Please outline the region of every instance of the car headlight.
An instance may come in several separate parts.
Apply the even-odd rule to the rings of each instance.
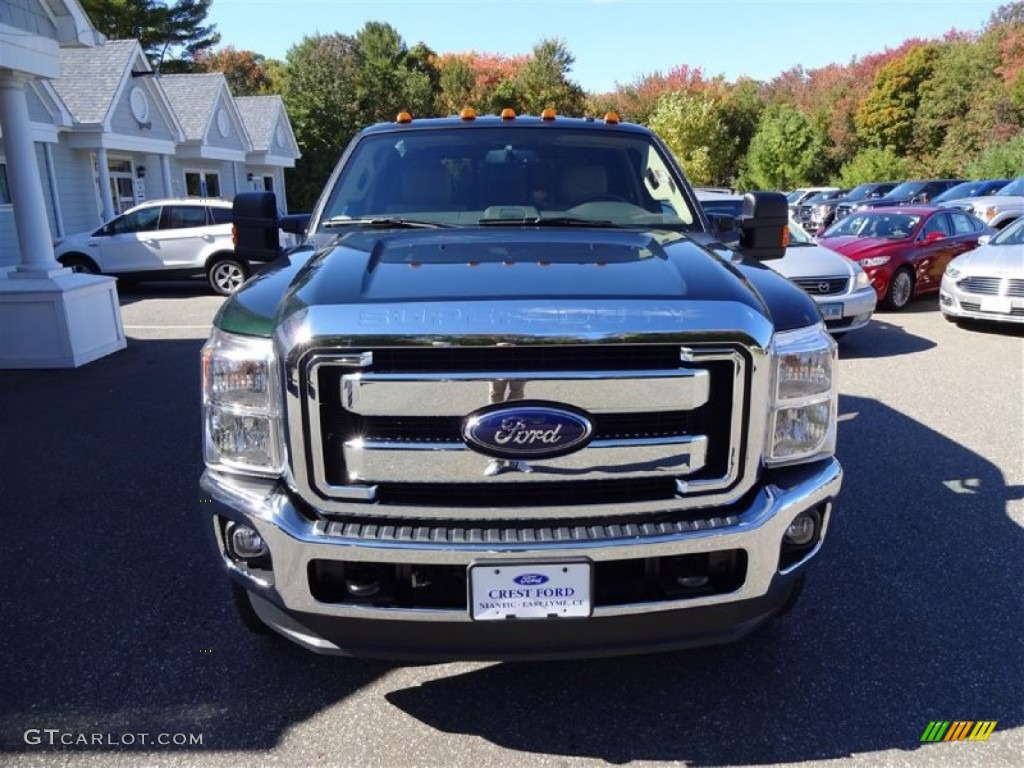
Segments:
[[[992,219],[996,215],[997,211],[997,207],[987,207],[976,213],[980,216],[980,217],[987,221]]]
[[[215,328],[202,350],[204,444],[205,461],[208,467],[230,471],[277,475],[283,469],[283,457],[280,391],[276,358],[271,340],[235,335]]]
[[[866,288],[870,283],[868,275],[862,270],[858,270],[855,275],[855,289]]]
[[[773,366],[772,401],[765,465],[780,465],[812,460],[834,453],[837,417],[837,388],[835,378],[837,358],[837,345],[822,324],[813,327],[776,334],[772,344]]]
[[[954,280],[958,279],[963,274],[961,270],[952,265],[948,265],[945,271],[945,275]]]
[[[862,268],[868,268],[880,266],[887,264],[890,260],[890,256],[880,256],[876,257],[872,257],[861,260],[859,263]]]

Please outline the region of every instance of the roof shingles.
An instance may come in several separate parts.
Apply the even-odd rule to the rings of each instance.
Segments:
[[[222,73],[161,75],[160,84],[166,95],[185,132],[186,140],[197,140],[202,141],[222,88],[226,81]]]
[[[82,48],[59,48],[60,78],[52,82],[53,86],[76,122],[84,124],[102,123],[106,119],[125,72],[138,48],[136,40],[112,40],[99,46]]]
[[[283,104],[281,96],[267,96],[236,97],[235,102],[247,131],[252,141],[254,150],[258,152],[270,151],[280,113],[283,109]]]

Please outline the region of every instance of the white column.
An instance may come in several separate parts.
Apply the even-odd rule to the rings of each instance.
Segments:
[[[8,179],[12,200],[17,201],[13,211],[22,263],[17,267],[17,272],[26,276],[47,275],[56,270],[62,269],[54,257],[41,179],[32,137],[25,88],[25,79],[13,76],[1,76],[0,81],[0,126],[4,139]]]
[[[54,222],[57,237],[64,237],[65,233],[59,195],[59,190],[57,185],[51,143],[43,143],[44,153],[49,186],[53,204]]]
[[[99,183],[102,206],[102,216],[104,223],[110,220],[115,216],[110,181],[108,156],[105,148],[101,147],[97,149],[97,168],[99,179]]]
[[[286,214],[288,213],[288,207],[285,184],[285,172],[284,168],[279,168],[274,172],[275,180],[275,192],[277,197],[279,210]]]
[[[168,155],[161,155],[160,159],[162,172],[165,198],[174,198],[171,176],[171,168]]]
[[[231,164],[232,168],[232,172],[234,187],[234,193],[233,197],[237,195],[241,191],[239,186],[238,163],[232,160]]]

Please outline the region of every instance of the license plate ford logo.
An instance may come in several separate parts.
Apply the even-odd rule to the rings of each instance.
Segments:
[[[463,439],[470,448],[485,455],[506,459],[534,459],[553,458],[571,453],[584,447],[590,441],[593,431],[592,423],[584,412],[554,403],[538,402],[511,406],[502,404],[481,409],[468,415],[463,424]]]

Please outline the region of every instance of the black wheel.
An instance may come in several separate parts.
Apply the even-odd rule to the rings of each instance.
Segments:
[[[229,296],[238,290],[248,277],[249,272],[247,266],[242,262],[232,257],[217,257],[210,264],[207,271],[209,284],[214,291],[220,295]]]
[[[233,583],[231,585],[233,601],[238,615],[242,623],[250,632],[260,635],[271,635],[275,634],[259,617],[252,606],[247,590]]]
[[[60,258],[59,261],[65,267],[71,269],[74,273],[98,275],[100,272],[95,263],[86,256],[77,254],[70,254]]]
[[[890,281],[883,303],[886,308],[893,311],[899,311],[905,308],[913,298],[914,284],[913,276],[909,269],[901,268],[895,273]]]

